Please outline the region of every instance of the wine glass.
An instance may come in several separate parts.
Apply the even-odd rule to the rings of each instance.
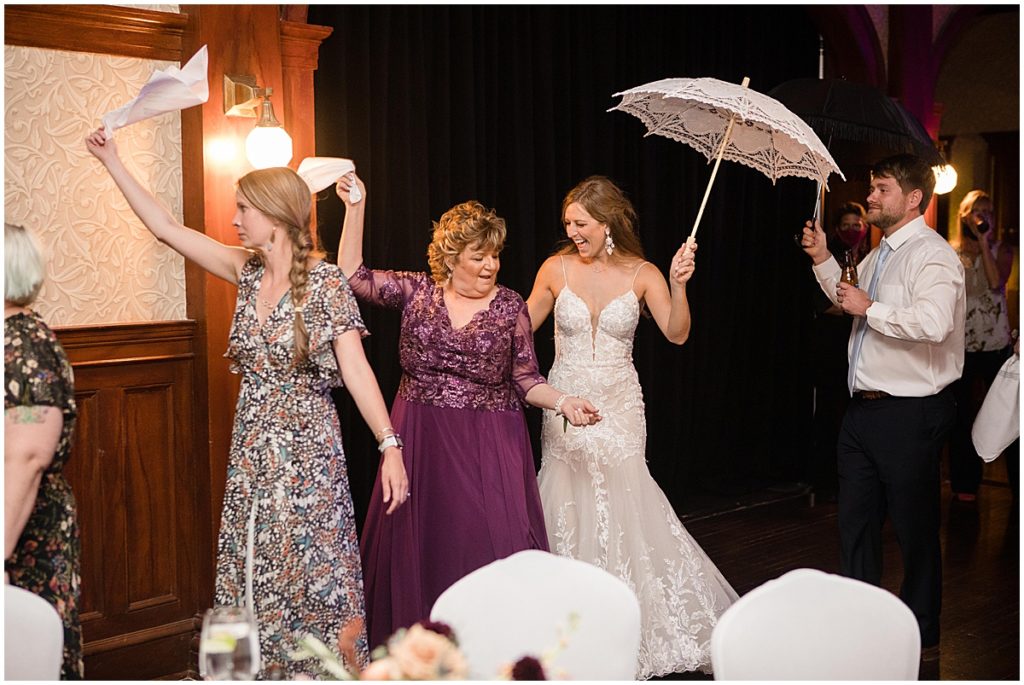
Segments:
[[[208,680],[253,680],[260,668],[258,633],[249,610],[244,607],[228,606],[219,606],[208,610],[204,617],[200,640],[199,659],[200,676]]]

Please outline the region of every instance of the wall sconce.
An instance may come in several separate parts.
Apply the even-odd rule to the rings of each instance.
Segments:
[[[247,75],[224,75],[224,110],[226,115],[257,118],[254,129],[247,135],[245,145],[246,155],[251,165],[257,169],[279,166],[286,166],[292,157],[292,140],[275,116],[270,99],[272,88],[259,88],[254,77]]]

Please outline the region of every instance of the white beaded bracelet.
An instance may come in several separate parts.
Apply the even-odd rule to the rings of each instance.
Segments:
[[[554,406],[554,410],[556,415],[564,415],[561,408],[563,403],[570,395],[566,394],[562,394],[556,401]]]

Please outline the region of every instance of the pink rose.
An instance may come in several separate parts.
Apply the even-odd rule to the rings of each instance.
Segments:
[[[389,680],[398,679],[397,667],[394,662],[389,656],[372,662],[360,673],[360,680]]]
[[[418,624],[413,624],[401,638],[389,644],[389,651],[404,678],[415,680],[465,679],[468,670],[461,653],[451,641],[439,634],[424,628]]]

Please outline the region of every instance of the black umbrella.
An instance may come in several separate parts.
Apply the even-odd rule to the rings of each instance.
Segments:
[[[874,87],[838,79],[803,78],[787,81],[772,89],[769,94],[799,116],[814,130],[830,149],[834,141],[865,143],[891,154],[910,153],[923,158],[932,166],[938,166],[946,163],[921,123],[901,105]]]

